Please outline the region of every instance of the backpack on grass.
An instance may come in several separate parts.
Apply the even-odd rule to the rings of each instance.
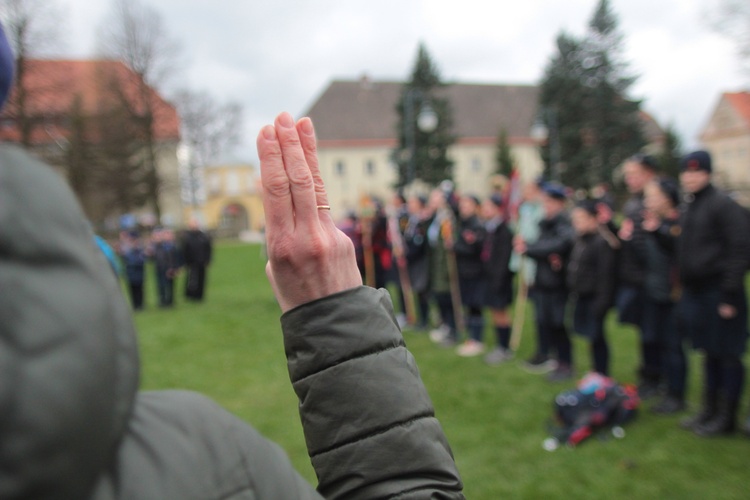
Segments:
[[[544,448],[552,451],[560,444],[575,446],[593,435],[603,431],[611,431],[616,438],[624,437],[623,425],[635,418],[640,402],[636,387],[629,385],[620,385],[610,378],[596,373],[589,373],[578,382],[576,389],[565,391],[557,395],[554,402],[554,423],[551,427],[552,438],[545,441]]]

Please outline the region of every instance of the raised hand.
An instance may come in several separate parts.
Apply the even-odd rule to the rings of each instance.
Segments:
[[[313,124],[309,118],[303,118],[296,123],[288,113],[281,113],[272,125],[265,126],[258,135],[257,146],[260,160],[269,262],[265,269],[283,313],[307,302],[362,285],[361,278],[356,263],[353,244],[346,235],[337,229],[331,216],[326,192],[320,173]]]

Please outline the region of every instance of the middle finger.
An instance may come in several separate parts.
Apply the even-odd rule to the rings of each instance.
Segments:
[[[304,155],[299,136],[293,118],[287,113],[283,113],[277,117],[275,125],[281,149],[284,165],[290,184],[290,189],[295,217],[295,228],[301,225],[311,229],[320,226],[317,210],[316,198],[313,177]]]

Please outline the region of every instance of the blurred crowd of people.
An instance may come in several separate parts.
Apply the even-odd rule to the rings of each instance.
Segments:
[[[139,311],[144,309],[144,286],[147,281],[147,261],[153,262],[153,277],[155,281],[159,308],[169,308],[174,306],[175,280],[183,270],[187,273],[185,280],[185,298],[191,301],[202,301],[205,293],[206,273],[212,257],[212,242],[210,236],[200,229],[197,221],[191,221],[178,241],[174,229],[156,226],[149,231],[134,229],[120,231],[118,239],[113,248],[108,246],[101,238],[97,238],[97,242],[107,258],[116,276],[125,280],[133,309]]]
[[[748,334],[745,276],[750,260],[750,212],[711,184],[712,166],[709,153],[697,150],[681,159],[679,180],[661,176],[654,159],[643,154],[630,158],[622,167],[629,198],[618,208],[611,193],[600,185],[587,194],[575,193],[557,183],[540,180],[521,186],[515,178],[498,184],[484,201],[469,193],[458,193],[448,180],[426,196],[395,195],[388,206],[377,200],[367,200],[359,214],[351,213],[338,225],[354,242],[359,267],[366,285],[392,288],[401,326],[428,333],[433,342],[456,349],[458,356],[484,356],[484,362],[494,366],[512,360],[520,340],[527,302],[534,307],[535,352],[521,364],[529,372],[545,374],[550,381],[565,381],[575,377],[571,333],[581,335],[590,345],[589,369],[606,376],[610,375],[610,345],[607,339],[607,314],[615,308],[618,322],[634,326],[639,332],[640,348],[637,372],[640,398],[654,400],[651,410],[658,414],[671,414],[685,410],[687,367],[684,345],[688,341],[703,354],[703,393],[700,411],[680,423],[702,437],[733,432],[745,378],[743,359]],[[485,317],[491,320],[494,342],[485,341]],[[750,434],[750,416],[743,429]]]

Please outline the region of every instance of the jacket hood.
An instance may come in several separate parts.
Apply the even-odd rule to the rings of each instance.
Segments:
[[[73,195],[57,174],[16,147],[0,143],[0,409],[0,498],[88,498],[97,480],[113,460],[116,443],[124,432],[138,385],[138,358],[135,334],[129,310],[117,282],[102,253],[97,249],[92,232]]]

